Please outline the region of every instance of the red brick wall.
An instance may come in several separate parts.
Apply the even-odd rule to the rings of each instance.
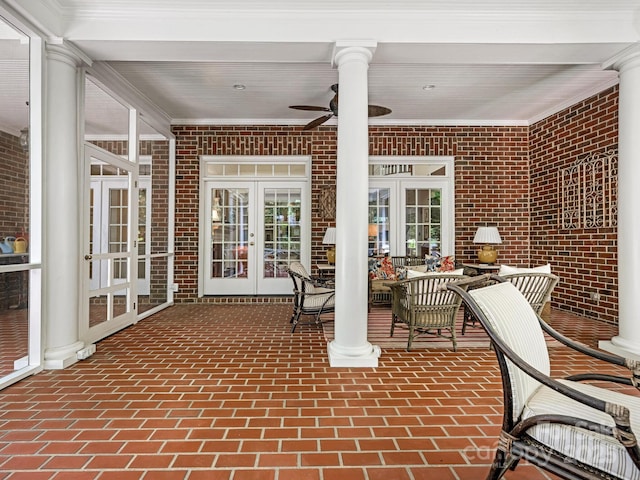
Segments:
[[[529,247],[528,235],[529,231],[529,167],[528,156],[529,140],[527,127],[370,127],[370,155],[455,155],[456,215],[456,256],[463,261],[474,261],[476,247],[471,243],[478,225],[488,223],[497,225],[504,240],[499,255],[500,262],[518,265],[528,265]],[[336,127],[325,126],[304,133],[299,126],[193,126],[185,125],[173,127],[176,138],[176,239],[175,281],[181,285],[175,301],[195,301],[197,297],[199,159],[201,155],[310,155],[312,159],[312,264],[322,260],[325,249],[321,242],[325,229],[334,223],[321,218],[318,204],[322,187],[335,185]]]
[[[551,261],[553,271],[561,278],[553,297],[554,307],[611,322],[617,322],[618,309],[617,290],[617,228],[607,228],[566,230],[559,229],[559,216],[561,211],[558,176],[560,169],[567,167],[591,153],[598,153],[617,149],[618,133],[618,87],[613,87],[532,125],[530,131],[531,185],[531,225],[535,226],[531,232],[532,258],[537,256],[536,252],[543,252],[540,261],[532,260],[533,263],[541,263],[547,259]],[[598,303],[590,299],[590,292],[598,292],[602,297]]]
[[[28,225],[29,197],[28,181],[29,183],[28,154],[19,146],[19,138],[0,130],[0,157],[1,161],[0,168],[0,204],[2,208],[0,212],[0,237],[15,236],[24,230],[27,234]]]

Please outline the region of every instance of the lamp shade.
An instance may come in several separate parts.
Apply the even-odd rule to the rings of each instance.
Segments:
[[[500,235],[497,227],[483,226],[485,227],[478,227],[477,231],[474,238],[473,243],[480,244],[500,244],[502,243]]]
[[[325,244],[332,244],[332,245],[336,243],[336,228],[334,227],[328,227],[323,238],[322,243]]]

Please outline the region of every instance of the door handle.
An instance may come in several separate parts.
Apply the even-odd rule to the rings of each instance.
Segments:
[[[249,242],[249,244],[250,246],[254,246],[254,242]]]
[[[84,258],[86,260],[90,260],[92,259],[92,255],[88,254],[89,255],[85,255]]]

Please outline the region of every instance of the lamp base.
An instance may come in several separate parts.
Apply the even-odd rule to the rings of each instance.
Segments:
[[[485,264],[492,264],[496,263],[497,259],[497,251],[490,245],[484,245],[478,252],[478,259],[480,263]]]
[[[327,260],[329,264],[335,264],[336,257],[336,253],[335,248],[330,248],[332,249],[327,250]]]

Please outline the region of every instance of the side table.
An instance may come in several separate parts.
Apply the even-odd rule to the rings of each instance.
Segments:
[[[500,264],[466,264],[462,263],[463,267],[473,270],[476,273],[470,275],[473,276],[485,274],[490,273],[498,273],[500,269]]]

